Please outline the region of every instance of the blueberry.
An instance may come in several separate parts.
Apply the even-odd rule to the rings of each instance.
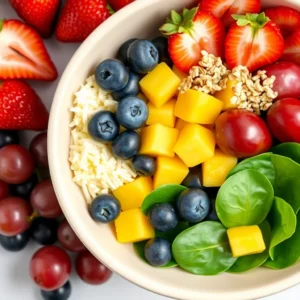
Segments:
[[[33,220],[31,227],[31,235],[33,239],[37,242],[42,245],[49,245],[54,244],[57,240],[57,235],[58,223],[55,219],[51,219],[39,217]]]
[[[155,68],[159,61],[159,54],[157,49],[153,43],[147,40],[137,40],[131,44],[128,50],[128,63],[132,71],[133,71],[139,74],[146,74],[153,70]]]
[[[202,184],[202,174],[201,167],[197,166],[198,167],[191,168],[189,172],[189,173],[184,180],[183,179],[182,185],[187,187],[190,188],[198,188],[204,190],[206,190],[205,189]]]
[[[156,204],[151,208],[149,212],[149,216],[150,222],[155,229],[162,232],[166,232],[172,229],[177,225],[178,221],[178,219],[174,208],[171,204],[167,203],[163,203],[159,204]]]
[[[131,158],[135,156],[139,152],[141,144],[141,140],[139,134],[136,132],[132,130],[126,130],[120,134],[112,144],[112,151],[115,157],[126,160]]]
[[[160,267],[165,265],[171,260],[172,256],[171,250],[171,246],[170,242],[164,239],[160,238],[155,238],[150,240],[146,243],[144,251],[145,257],[149,264],[156,267]]]
[[[102,223],[109,223],[114,221],[119,215],[121,210],[119,201],[113,196],[109,194],[104,194],[99,196],[94,199],[91,205],[91,214],[94,220],[98,221]]]
[[[117,91],[122,89],[127,85],[129,78],[129,74],[127,69],[123,63],[118,60],[114,59],[109,59],[105,60],[97,66],[95,73],[95,78],[97,83],[102,89],[106,91],[111,92]]]
[[[19,136],[17,131],[9,130],[0,130],[0,148],[1,148],[7,145],[12,144],[19,144],[20,141]]]
[[[56,290],[51,291],[47,291],[41,290],[41,294],[43,299],[46,300],[68,300],[71,294],[71,289],[72,291],[71,285],[69,281],[67,281],[63,286]]]
[[[38,183],[38,178],[35,172],[28,180],[23,183],[16,185],[10,185],[10,190],[12,194],[12,195],[20,197],[24,199],[29,199],[30,197],[30,195],[33,190]]]
[[[139,82],[141,78],[140,75],[137,74],[133,72],[130,72],[129,76],[129,80],[126,86],[122,90],[118,91],[112,93],[112,97],[117,101],[121,101],[120,100],[129,96],[137,96],[137,95],[140,91],[140,87]]]
[[[139,128],[143,126],[147,120],[148,118],[149,111],[148,110],[147,104],[142,100],[138,98],[134,97],[127,97],[120,101],[116,111],[116,117],[119,124],[128,129],[132,129],[134,130]]]
[[[28,230],[15,236],[6,236],[0,235],[0,243],[4,249],[9,250],[7,251],[15,252],[20,251],[25,248],[29,241],[30,237],[30,231]]]
[[[193,223],[197,223],[203,220],[208,215],[210,208],[210,201],[207,194],[203,190],[197,189],[187,189],[180,194],[177,200],[177,206],[178,212],[181,218],[186,221]]]
[[[168,39],[162,36],[160,36],[153,39],[152,42],[156,47],[158,51],[159,55],[159,62],[164,62],[170,66],[174,65],[170,57],[168,49]]]
[[[128,62],[128,50],[132,43],[138,39],[132,38],[134,39],[130,39],[122,44],[119,50],[119,57],[121,61],[125,64],[129,63]]]
[[[214,199],[212,200],[211,201],[211,207],[208,215],[206,216],[205,220],[214,221],[220,221],[217,215],[215,206],[215,202],[216,200]]]
[[[133,158],[132,163],[132,167],[139,176],[153,176],[156,170],[156,161],[154,158],[147,155],[137,155]]]
[[[115,140],[119,133],[119,125],[116,118],[115,114],[109,111],[100,111],[93,115],[88,124],[88,131],[92,138],[100,142],[109,142]]]

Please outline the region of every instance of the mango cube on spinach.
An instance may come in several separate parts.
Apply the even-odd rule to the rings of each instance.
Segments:
[[[252,226],[243,226],[231,228],[227,230],[227,233],[230,245],[232,251],[233,257],[239,257],[247,255],[260,253],[264,251],[266,248],[261,230],[257,225]]]

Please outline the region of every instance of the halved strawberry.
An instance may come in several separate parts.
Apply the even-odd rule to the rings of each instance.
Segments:
[[[295,30],[300,28],[300,12],[292,8],[283,6],[279,6],[279,7],[270,8],[265,10],[265,14],[273,21],[278,25],[281,30],[283,36],[285,37],[289,35],[295,31]]]
[[[261,8],[261,0],[201,0],[199,4],[199,9],[212,12],[215,16],[222,20],[226,28],[233,23],[234,23],[234,19],[232,17],[233,14],[237,14],[256,13],[260,12]]]
[[[299,29],[296,31],[285,40],[285,45],[284,52],[281,58],[281,60],[286,60],[295,62],[299,64],[300,64],[300,29]]]
[[[235,15],[233,16],[237,23],[232,25],[225,40],[225,54],[226,62],[229,68],[233,68],[239,65],[245,65],[251,72],[274,62],[280,58],[283,52],[284,46],[284,41],[278,26],[262,13],[258,15],[258,14]]]
[[[49,81],[57,79],[57,71],[53,63],[41,38],[35,30],[29,26],[18,20],[0,20],[0,79],[30,79],[45,80]]]
[[[215,17],[212,13],[205,11],[198,10],[196,7],[190,10],[184,9],[182,16],[174,11],[171,12],[171,18],[167,18],[167,23],[160,28],[161,32],[169,37],[169,53],[172,60],[176,67],[187,74],[191,67],[197,65],[202,56],[201,51],[204,50],[218,57],[223,57],[223,45],[225,33],[223,25],[219,19]]]

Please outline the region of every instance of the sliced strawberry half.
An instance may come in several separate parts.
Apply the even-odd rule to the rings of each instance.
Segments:
[[[167,18],[167,23],[160,28],[161,32],[169,38],[169,53],[172,60],[176,67],[187,74],[191,67],[197,65],[202,56],[201,51],[204,50],[218,57],[223,57],[223,45],[225,33],[224,27],[220,20],[211,13],[206,11],[202,11],[195,8],[190,10],[185,9],[182,16],[174,11],[171,12],[171,18]]]
[[[251,72],[274,62],[280,58],[283,52],[284,46],[284,41],[278,26],[262,13],[258,14],[235,15],[233,16],[237,23],[231,26],[225,41],[225,52],[226,62],[229,68],[233,68],[239,65],[246,66],[249,70]]]
[[[283,55],[281,58],[281,60],[286,60],[295,62],[299,64],[300,64],[300,29],[299,29],[296,31],[285,40],[285,46]]]
[[[0,79],[30,79],[45,80],[49,81],[57,79],[57,71],[48,53],[43,41],[35,30],[18,20],[2,20],[0,23]]]
[[[280,7],[270,8],[265,10],[265,14],[273,21],[278,25],[284,37],[288,36],[289,35],[295,31],[295,30],[300,28],[300,12],[292,8],[287,7],[283,6],[278,6]]]

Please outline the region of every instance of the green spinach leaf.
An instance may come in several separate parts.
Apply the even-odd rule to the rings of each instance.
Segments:
[[[171,242],[172,243],[177,236],[183,231],[189,228],[189,223],[187,222],[178,222],[178,223],[174,229],[170,230],[167,232],[161,232],[156,230],[155,232],[155,236],[158,237],[163,238]]]
[[[217,214],[223,225],[229,228],[238,226],[255,225],[260,224],[267,216],[271,208],[274,197],[274,193],[273,188],[269,180],[262,174],[254,170],[243,170],[227,179],[218,192],[216,203],[216,208]]]
[[[196,225],[184,231],[176,237],[173,243],[172,248],[173,255],[176,261],[181,268],[191,273],[199,275],[216,275],[229,269],[233,265],[236,260],[232,255],[229,244],[226,229],[221,223],[212,221],[207,221]]]
[[[175,201],[178,195],[182,192],[188,188],[185,187],[180,185],[174,184],[168,184],[160,187],[156,189],[145,198],[142,204],[141,209],[144,214],[147,214],[148,210],[155,204],[160,203],[164,203],[168,202],[170,203]]]
[[[243,170],[247,170],[250,169],[258,171],[267,177],[271,183],[273,185],[275,181],[275,169],[271,160],[271,153],[265,153],[244,160],[242,161],[236,166],[232,169],[227,177],[228,178],[233,175]]]
[[[269,256],[269,247],[271,236],[271,228],[268,222],[265,219],[259,226],[262,232],[266,248],[264,252],[258,254],[254,254],[241,257],[238,258],[234,264],[227,272],[234,273],[240,273],[245,272],[258,267],[264,264],[268,258]]]
[[[275,154],[276,154],[291,158],[291,159],[300,164],[300,144],[298,143],[290,142],[288,143],[283,143],[271,149],[271,151]]]
[[[275,197],[269,216],[269,219],[272,227],[271,240],[269,252],[270,257],[273,261],[274,257],[274,251],[276,246],[292,236],[296,229],[296,216],[291,206],[284,200],[278,197]]]

